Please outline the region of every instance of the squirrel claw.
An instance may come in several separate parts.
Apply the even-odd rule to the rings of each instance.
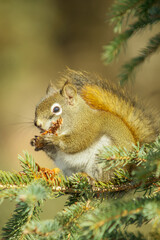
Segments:
[[[39,148],[37,147],[33,150],[38,151],[42,150],[42,148]]]
[[[35,146],[36,144],[36,139],[34,138],[32,138],[30,142],[31,146]],[[36,135],[35,137],[37,137]]]
[[[36,137],[32,138],[30,142],[31,146],[35,147],[35,151],[38,151],[43,149],[43,142],[41,142],[41,140],[38,136],[34,136]]]

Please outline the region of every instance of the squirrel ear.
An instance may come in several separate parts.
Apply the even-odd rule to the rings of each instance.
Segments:
[[[57,91],[56,90],[51,82],[50,83],[47,88],[46,93],[48,95],[53,94]]]
[[[74,87],[75,86],[67,82],[63,87],[61,92],[64,97],[67,98],[68,102],[70,105],[74,105],[75,101],[76,101],[77,91],[78,90]]]

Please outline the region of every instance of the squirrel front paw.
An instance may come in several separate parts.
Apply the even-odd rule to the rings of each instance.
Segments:
[[[44,150],[45,150],[51,147],[52,149],[54,145],[58,145],[58,136],[50,134],[45,134],[47,135],[34,136],[36,137],[32,138],[30,142],[31,146],[35,147],[35,151]]]
[[[56,122],[52,122],[52,123],[51,127],[47,130],[43,132],[42,132],[40,136],[35,136],[35,137],[31,139],[30,144],[35,147],[35,151],[43,150],[46,145],[48,148],[48,145],[52,145],[58,143],[58,139],[57,136],[58,138],[57,130],[60,129],[63,122],[63,119],[60,117]]]
[[[34,136],[36,137],[32,138],[30,142],[31,146],[34,146],[35,147],[35,151],[38,151],[43,149],[44,145],[44,141],[43,137],[39,136]]]

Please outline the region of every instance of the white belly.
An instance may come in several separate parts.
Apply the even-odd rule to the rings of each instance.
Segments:
[[[94,176],[93,175],[93,167],[94,169],[96,164],[95,161],[96,155],[99,151],[101,149],[105,146],[111,145],[111,141],[108,137],[104,135],[96,142],[88,148],[80,152],[72,154],[68,154],[61,151],[57,151],[55,158],[54,158],[56,166],[60,168],[64,173],[65,175],[69,176],[73,173],[81,172],[85,172],[92,177],[96,177]]]

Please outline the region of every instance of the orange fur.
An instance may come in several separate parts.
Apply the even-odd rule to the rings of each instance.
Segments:
[[[136,108],[128,98],[128,101],[127,101],[112,92],[108,91],[96,86],[90,85],[91,86],[87,85],[83,87],[81,95],[88,105],[93,108],[105,111],[109,111],[109,112],[118,116],[125,123],[132,133],[133,137],[134,137],[135,141],[144,142],[149,142],[154,140],[156,136],[157,129],[156,128],[152,123],[150,118],[146,116],[142,109],[138,108]]]

